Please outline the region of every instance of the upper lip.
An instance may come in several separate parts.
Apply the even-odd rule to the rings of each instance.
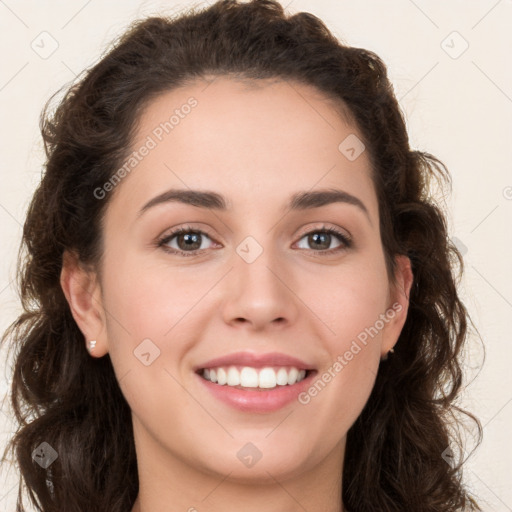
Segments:
[[[312,365],[305,362],[295,357],[280,353],[275,352],[258,354],[253,352],[238,352],[219,357],[205,362],[195,367],[195,372],[206,368],[210,368],[233,365],[248,366],[257,368],[261,368],[271,366],[293,366],[300,370],[309,370],[314,369]]]

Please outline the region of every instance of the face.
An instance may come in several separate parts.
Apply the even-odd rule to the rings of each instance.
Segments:
[[[132,149],[140,155],[121,172],[106,212],[101,280],[94,285],[95,313],[74,314],[88,339],[96,339],[98,354],[109,353],[123,393],[132,411],[139,464],[161,462],[169,467],[179,463],[213,475],[227,475],[241,481],[290,478],[330,462],[332,468],[341,468],[347,431],[359,415],[372,390],[381,357],[395,344],[406,317],[406,270],[398,276],[399,290],[390,286],[380,237],[378,206],[367,153],[360,145],[361,133],[337,113],[325,97],[309,86],[279,82],[249,86],[222,77],[209,84],[200,82],[164,94],[150,103],[141,116]],[[232,385],[209,382],[197,372],[208,366],[222,382],[225,370]],[[292,368],[308,370],[303,380],[294,384],[283,384],[297,373]],[[247,388],[253,376],[262,388]],[[243,374],[243,389],[234,385]],[[192,195],[192,190],[215,195]],[[264,366],[275,369],[258,373]],[[212,360],[228,357],[220,364]]]

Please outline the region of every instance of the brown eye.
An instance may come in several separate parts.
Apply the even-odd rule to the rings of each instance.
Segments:
[[[322,232],[318,232],[311,234],[307,235],[308,237],[308,243],[312,246],[317,249],[329,249],[331,244],[332,235]]]
[[[198,251],[209,248],[202,242],[206,239],[211,240],[209,236],[205,232],[198,230],[194,230],[186,228],[180,228],[167,235],[159,241],[158,246],[169,252],[178,254],[191,253],[189,255],[193,255]]]
[[[200,249],[201,243],[201,234],[196,232],[192,233],[181,233],[175,236],[177,241],[177,244],[180,250],[195,250]]]
[[[345,249],[351,246],[351,241],[347,235],[333,228],[326,228],[324,229],[316,230],[305,234],[301,239],[306,239],[306,245],[309,247],[299,247],[313,250],[317,250],[321,252],[329,252],[327,253],[336,252]],[[338,245],[331,247],[333,241],[338,240]]]

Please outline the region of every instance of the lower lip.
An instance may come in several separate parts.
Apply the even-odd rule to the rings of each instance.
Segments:
[[[230,386],[217,384],[205,379],[197,373],[197,378],[201,381],[208,391],[212,393],[216,398],[236,409],[246,412],[251,412],[264,413],[276,411],[284,407],[297,399],[298,395],[309,387],[313,378],[317,372],[312,370],[309,375],[301,381],[293,385],[279,386],[264,391],[260,390],[248,390],[238,389]]]

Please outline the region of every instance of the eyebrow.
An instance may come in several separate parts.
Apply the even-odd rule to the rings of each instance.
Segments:
[[[178,189],[171,189],[153,198],[144,205],[138,213],[138,217],[151,208],[164,203],[175,202],[218,211],[226,211],[231,208],[229,201],[223,196],[215,192],[206,190]],[[342,190],[336,189],[323,189],[312,191],[303,191],[293,194],[290,199],[288,204],[283,207],[283,211],[289,209],[294,211],[298,211],[316,208],[335,203],[344,203],[355,206],[365,213],[371,225],[371,221],[368,210],[362,201],[357,197]]]

